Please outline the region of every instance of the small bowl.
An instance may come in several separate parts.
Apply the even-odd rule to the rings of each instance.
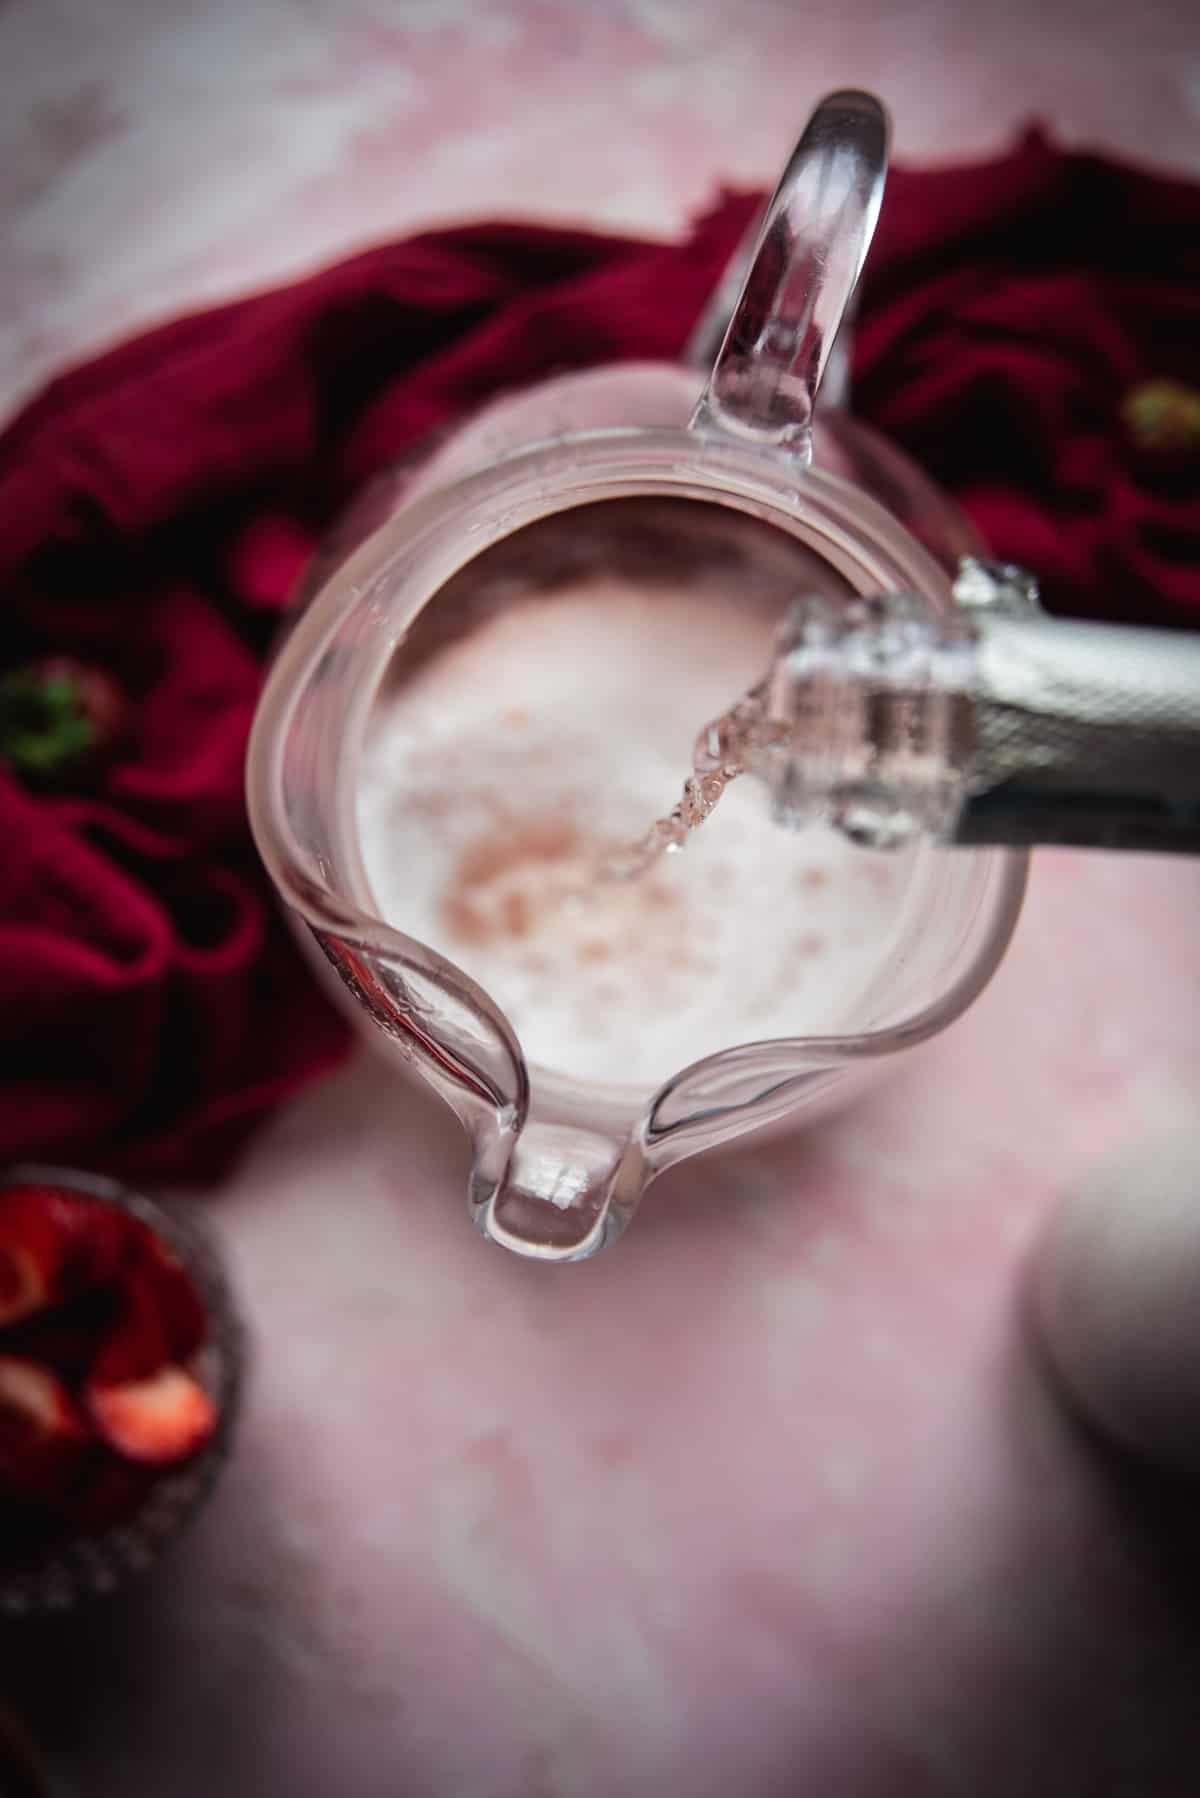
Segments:
[[[0,1190],[19,1184],[49,1185],[119,1209],[143,1222],[178,1260],[192,1281],[207,1315],[208,1332],[194,1369],[216,1406],[217,1424],[208,1442],[185,1462],[164,1467],[138,1509],[125,1519],[92,1532],[65,1535],[22,1561],[0,1565],[0,1619],[67,1611],[86,1600],[105,1596],[154,1564],[206,1501],[228,1453],[242,1384],[244,1334],[213,1237],[192,1206],[157,1203],[102,1176],[54,1166],[23,1164],[6,1169],[0,1179]]]

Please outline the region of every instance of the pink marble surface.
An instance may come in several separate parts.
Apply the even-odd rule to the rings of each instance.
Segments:
[[[1021,1328],[1024,1253],[1057,1193],[1100,1153],[1192,1114],[1200,1087],[1200,869],[1047,853],[1037,860],[1026,918],[1004,967],[973,1011],[850,1112],[794,1142],[683,1166],[652,1192],[626,1241],[593,1262],[549,1271],[490,1250],[463,1222],[464,1147],[446,1113],[402,1091],[373,1063],[346,1072],[271,1126],[215,1208],[258,1338],[252,1397],[226,1483],[189,1541],[138,1597],[79,1636],[67,1628],[33,1637],[91,1798],[432,1795],[448,1798],[644,1798],[651,1794],[970,1798],[1190,1798],[1200,1763],[1194,1559],[1129,1510],[1123,1490],[1047,1389]]]
[[[871,85],[889,99],[899,155],[920,160],[991,151],[1031,114],[1041,116],[1068,140],[1107,144],[1135,157],[1200,172],[1200,30],[1187,0],[1015,0],[1004,8],[946,0],[799,5],[792,0],[224,0],[6,0],[0,12],[0,407],[31,391],[54,367],[153,318],[298,272],[350,248],[421,224],[489,213],[575,219],[656,233],[675,230],[722,180],[761,184],[773,179],[812,100],[832,85]]]
[[[1020,1268],[1029,1239],[1067,1181],[1104,1150],[1194,1110],[1200,1090],[1200,871],[1189,866],[1042,855],[1015,945],[995,984],[966,1018],[851,1113],[803,1139],[681,1169],[652,1195],[626,1243],[594,1264],[548,1272],[489,1252],[463,1218],[464,1151],[448,1118],[364,1062],[297,1103],[269,1129],[215,1205],[259,1348],[239,1454],[211,1511],[162,1575],[90,1630],[35,1633],[15,1661],[53,1668],[64,1772],[93,1798],[346,1794],[346,1798],[593,1798],[760,1795],[1184,1798],[1200,1787],[1196,1625],[1185,1585],[1035,1371],[1019,1325]],[[10,407],[52,368],[152,317],[273,279],[413,223],[499,210],[670,231],[720,178],[768,180],[813,96],[835,82],[875,84],[895,105],[900,153],[943,156],[993,147],[1033,109],[1076,138],[1200,171],[1200,31],[1184,5],[844,6],[813,11],[767,0],[581,5],[262,1],[241,6],[12,0],[0,12],[5,111],[0,133],[0,399]]]

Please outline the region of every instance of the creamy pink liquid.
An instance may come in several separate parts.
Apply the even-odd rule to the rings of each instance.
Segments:
[[[905,860],[865,857],[829,833],[788,834],[770,820],[763,790],[749,777],[728,785],[718,811],[678,854],[654,857],[636,879],[596,879],[606,859],[635,840],[677,801],[697,730],[762,675],[778,611],[697,604],[697,583],[656,580],[649,596],[620,576],[586,572],[541,596],[494,609],[465,636],[435,645],[400,683],[386,686],[369,727],[358,792],[358,818],[365,867],[376,907],[389,922],[449,957],[484,987],[510,1018],[531,1064],[591,1081],[651,1087],[699,1058],[745,1041],[837,1031],[886,960],[908,871]]]

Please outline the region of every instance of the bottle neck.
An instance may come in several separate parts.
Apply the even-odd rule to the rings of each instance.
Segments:
[[[959,607],[947,615],[911,591],[864,597],[841,605],[816,596],[797,599],[779,631],[767,676],[746,700],[759,709],[746,738],[745,770],[767,784],[776,820],[791,830],[822,820],[864,847],[896,848],[919,837],[971,845],[1052,843],[1200,853],[1200,641],[1184,634],[1048,619],[1037,608],[1035,586],[1019,570],[966,560],[954,590]]]
[[[969,618],[939,614],[916,593],[862,597],[845,604],[812,595],[795,600],[779,632],[766,678],[752,696],[761,706],[762,723],[748,739],[745,771],[766,783],[777,822],[791,830],[823,820],[863,847],[896,848],[918,836],[950,837],[966,795],[974,745],[971,701],[977,641]]]

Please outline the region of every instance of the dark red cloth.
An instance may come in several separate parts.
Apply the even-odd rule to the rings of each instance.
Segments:
[[[962,503],[996,551],[1035,570],[1052,611],[1165,624],[1200,624],[1200,433],[1174,453],[1138,446],[1123,413],[1127,398],[1152,381],[1180,382],[1200,402],[1200,189],[1089,156],[1062,154],[1033,132],[1011,154],[991,164],[898,177],[891,186],[868,267],[856,353],[855,409],[902,445]]]
[[[675,356],[758,202],[729,193],[682,246],[499,223],[425,235],[362,255],[296,285],[167,325],[54,382],[0,438],[0,577],[6,601],[3,666],[64,652],[108,669],[132,699],[134,727],[108,767],[72,790],[32,794],[0,767],[0,982],[0,1158],[36,1154],[116,1167],[144,1178],[213,1175],[269,1105],[338,1058],[346,1038],[283,931],[246,834],[241,765],[263,657],[291,583],[318,537],[362,482],[426,433],[497,391],[560,369],[628,356]],[[1185,623],[1200,618],[1200,448],[1155,453],[1135,447],[1121,409],[1131,387],[1166,376],[1200,389],[1200,190],[1056,151],[1036,133],[992,165],[892,177],[863,296],[855,360],[857,410],[911,450],[977,517],[997,552],[1029,563],[1057,608]]]

